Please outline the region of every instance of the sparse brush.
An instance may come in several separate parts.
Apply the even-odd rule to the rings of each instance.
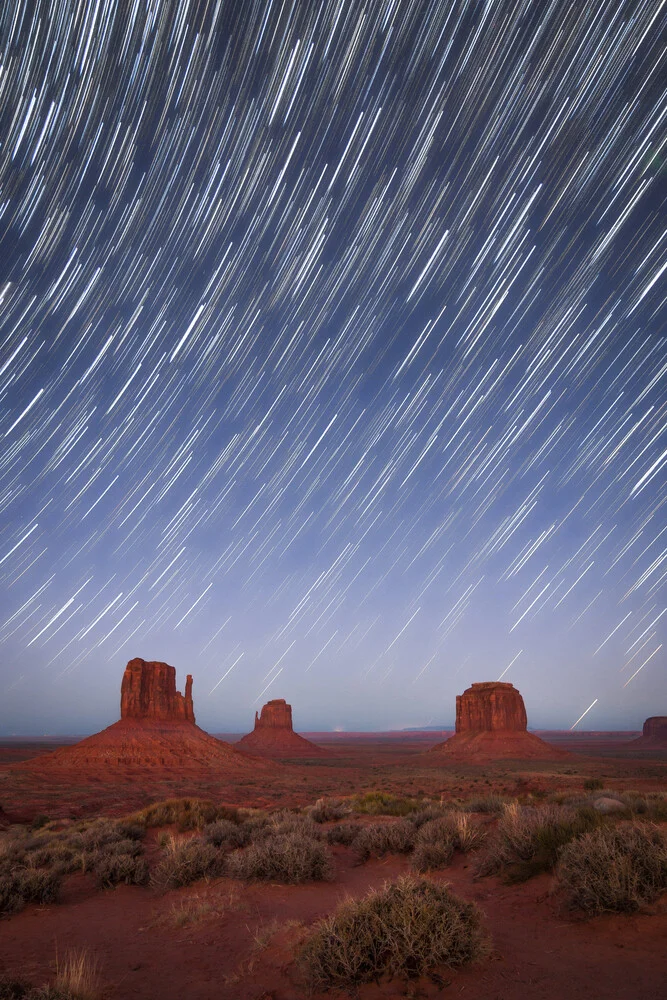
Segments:
[[[338,823],[326,830],[326,840],[331,845],[339,844],[345,846],[351,846],[363,828],[360,824],[348,822],[344,823]]]
[[[481,928],[481,916],[477,907],[458,898],[445,886],[411,876],[405,876],[393,884],[386,884],[381,891],[373,890],[362,900],[347,900],[336,912],[319,923],[300,951],[299,962],[311,988],[322,990],[333,988],[349,989],[366,982],[377,981],[382,975],[416,977],[442,966],[460,966],[481,957],[487,949],[486,940]]]
[[[244,846],[250,841],[251,831],[244,825],[239,825],[225,819],[221,819],[204,827],[202,833],[204,840],[218,848],[236,849]]]
[[[314,839],[318,839],[323,835],[321,830],[310,816],[297,813],[286,810],[282,810],[271,815],[269,825],[265,828],[270,836],[282,836],[294,833]]]
[[[365,814],[376,815],[406,816],[423,808],[423,802],[415,799],[397,796],[388,792],[373,791],[353,798],[350,803],[354,811]]]
[[[71,998],[75,1000],[95,1000],[99,995],[99,967],[97,962],[86,949],[78,951],[72,951],[67,954],[63,963],[57,963],[55,986],[56,995]]]
[[[211,844],[195,838],[180,841],[172,837],[165,850],[164,856],[154,869],[151,880],[154,885],[163,890],[188,885],[202,878],[221,876],[225,868],[225,855]]]
[[[17,912],[29,903],[54,903],[58,898],[62,882],[62,876],[56,872],[31,869],[19,869],[10,874],[0,876],[0,914],[9,914]]]
[[[441,818],[447,814],[447,810],[441,806],[435,805],[428,805],[412,813],[407,817],[412,824],[418,829],[430,821]]]
[[[396,822],[372,824],[362,829],[354,843],[354,847],[361,861],[365,861],[372,856],[380,857],[389,853],[407,854],[411,851],[415,843],[416,833],[414,826],[408,820],[401,820]]]
[[[181,799],[171,799],[152,804],[131,817],[133,821],[143,823],[147,827],[156,827],[177,824],[182,831],[200,829],[219,818],[233,819],[237,811],[225,806],[218,807],[210,801],[193,798],[183,798]]]
[[[590,791],[601,789],[605,786],[602,780],[598,778],[592,778],[584,781],[583,786],[585,790]]]
[[[559,848],[585,833],[598,827],[604,820],[593,808],[576,809],[563,806],[521,807],[516,803],[506,807],[487,849],[478,855],[476,863],[476,874],[482,876],[501,873],[508,884],[524,881],[539,873],[552,871],[556,864]]]
[[[636,822],[614,828],[599,828],[560,848],[556,879],[569,904],[590,914],[606,912],[632,912],[653,901],[667,889],[667,834],[654,824]]]
[[[514,800],[495,794],[491,794],[481,797],[473,797],[467,800],[463,804],[463,808],[468,811],[489,814],[501,814],[505,808],[514,801]]]
[[[350,804],[340,799],[323,797],[317,800],[313,806],[308,807],[308,814],[314,822],[322,824],[326,822],[337,821],[351,813]]]
[[[239,895],[237,891],[231,890],[225,898],[217,896],[213,898],[196,894],[180,899],[178,903],[172,905],[165,920],[173,926],[181,927],[197,923],[213,917],[220,917],[226,912],[238,906]]]
[[[125,820],[121,820],[116,823],[116,827],[119,834],[123,839],[142,840],[146,834],[146,825],[138,821],[129,819]]]
[[[297,832],[292,832],[287,834],[267,837],[241,851],[233,852],[228,858],[228,874],[233,877],[251,880],[266,880],[293,884],[309,881],[331,880],[334,875],[332,858],[327,848],[320,842]]]

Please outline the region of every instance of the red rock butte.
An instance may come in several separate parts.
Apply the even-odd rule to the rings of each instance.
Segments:
[[[236,746],[250,753],[268,757],[304,757],[329,756],[329,752],[294,732],[292,720],[292,707],[283,699],[274,699],[263,706],[261,714],[255,713],[255,723],[254,730],[239,741]]]
[[[456,699],[456,725],[455,734],[443,743],[438,744],[429,751],[462,759],[525,758],[560,758],[570,756],[567,752],[550,745],[532,733],[527,732],[527,716],[522,696],[511,683],[497,681],[475,683]]]
[[[165,663],[134,658],[127,663],[121,685],[121,720],[72,746],[62,748],[15,766],[34,771],[79,771],[92,772],[111,781],[120,772],[143,772],[149,769],[175,771],[180,775],[204,769],[227,775],[235,772],[244,773],[271,766],[268,762],[259,762],[231,745],[211,736],[195,724],[192,694],[192,677],[187,675],[185,695],[176,690],[176,669]]]
[[[632,741],[631,746],[640,748],[643,747],[667,748],[667,716],[654,716],[646,719],[643,726],[642,736],[637,739]]]

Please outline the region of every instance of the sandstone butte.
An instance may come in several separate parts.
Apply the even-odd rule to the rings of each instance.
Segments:
[[[570,756],[567,752],[550,745],[532,733],[527,732],[527,717],[523,699],[519,691],[510,683],[496,681],[475,683],[456,699],[456,723],[455,734],[443,743],[438,744],[428,751],[463,759],[526,758],[561,758]]]
[[[303,757],[328,756],[329,752],[294,732],[292,720],[292,707],[283,699],[274,699],[263,706],[260,715],[256,711],[254,730],[239,741],[236,746],[250,753],[268,757]]]
[[[185,695],[176,690],[176,668],[165,663],[134,658],[127,663],[121,685],[121,719],[109,727],[71,746],[62,748],[15,766],[40,772],[91,771],[110,780],[121,770],[128,772],[151,770],[169,770],[181,774],[204,769],[223,773],[246,772],[273,766],[270,762],[258,761],[229,744],[213,737],[196,725],[192,697],[192,677],[187,675]]]
[[[667,716],[654,716],[646,719],[643,726],[642,736],[635,740],[633,740],[629,746],[640,748],[645,747],[667,748]]]

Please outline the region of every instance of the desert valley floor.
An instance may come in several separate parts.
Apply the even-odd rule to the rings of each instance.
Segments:
[[[102,997],[112,1000],[174,1000],[185,997],[189,1000],[289,1000],[326,994],[308,991],[293,955],[311,926],[349,896],[357,898],[410,870],[409,857],[392,853],[360,863],[351,846],[334,845],[334,880],[291,885],[218,876],[164,892],[151,885],[99,889],[92,874],[73,873],[65,879],[60,900],[52,905],[30,905],[0,922],[0,976],[21,976],[34,985],[48,983],[65,954],[84,952],[96,965]],[[239,807],[269,810],[302,809],[322,797],[352,797],[372,792],[455,807],[495,794],[527,804],[586,794],[586,787],[618,794],[630,790],[646,795],[667,790],[667,750],[636,750],[630,741],[637,733],[541,733],[547,741],[571,752],[560,760],[508,760],[482,763],[448,762],[426,751],[447,733],[303,734],[330,752],[326,756],[276,763],[243,776],[120,770],[113,774],[60,775],[22,768],[55,748],[54,742],[4,739],[0,747],[0,800],[5,837],[20,825],[63,824],[99,817],[123,817],[157,801],[188,796]],[[436,883],[448,883],[458,895],[479,905],[491,944],[485,957],[473,964],[410,980],[397,978],[361,985],[359,998],[464,996],[476,1000],[507,1000],[581,998],[664,1000],[667,977],[667,896],[635,912],[586,917],[565,907],[552,874],[541,874],[520,884],[507,884],[499,876],[476,877],[471,854],[456,853],[450,865],[428,876]],[[150,867],[160,857],[165,830],[187,838],[174,827],[147,829],[143,848]],[[362,814],[353,816],[360,824],[395,822],[396,816]],[[497,812],[476,813],[479,825],[491,833],[498,822]],[[232,743],[237,736],[218,734]]]

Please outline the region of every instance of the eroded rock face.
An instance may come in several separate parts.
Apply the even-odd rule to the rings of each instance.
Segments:
[[[128,662],[123,676],[121,688],[121,719],[151,719],[161,721],[195,722],[192,695],[192,676],[188,674],[186,681],[185,696],[176,690],[176,673],[175,668],[165,663],[134,658]]]
[[[511,683],[497,682],[475,683],[456,699],[456,733],[504,731],[527,731],[527,716],[522,696]]]
[[[286,729],[293,732],[292,713],[292,707],[283,699],[276,699],[270,701],[263,706],[260,715],[255,711],[255,730],[262,729]]]

